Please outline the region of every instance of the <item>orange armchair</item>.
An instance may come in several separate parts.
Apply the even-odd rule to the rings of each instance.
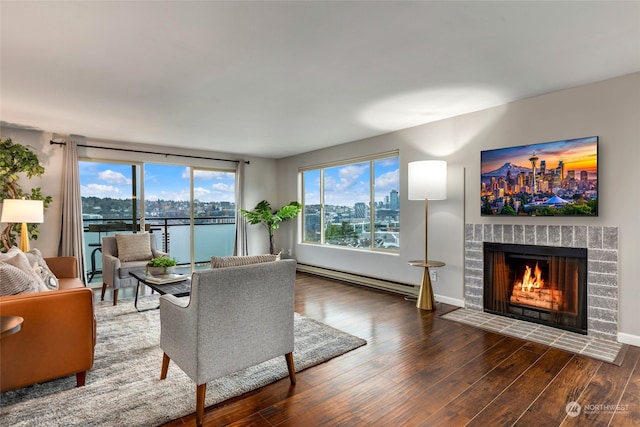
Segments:
[[[87,371],[93,366],[96,337],[96,327],[93,302],[93,291],[88,287],[73,287],[83,283],[74,277],[57,276],[63,271],[67,272],[66,276],[78,276],[73,271],[76,260],[72,257],[66,261],[62,261],[62,270],[58,269],[57,260],[46,258],[50,268],[57,277],[70,280],[65,285],[61,284],[61,290],[0,297],[0,312],[2,316],[14,315],[24,318],[21,330],[14,334],[3,337],[0,341],[0,391],[6,391],[70,375],[76,375],[76,386],[84,385]],[[63,289],[69,285],[72,289]]]

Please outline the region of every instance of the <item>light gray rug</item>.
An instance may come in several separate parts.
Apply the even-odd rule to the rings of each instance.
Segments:
[[[118,426],[155,426],[195,412],[195,384],[172,362],[166,380],[159,381],[162,353],[159,347],[159,310],[140,313],[135,311],[131,302],[125,300],[115,307],[109,302],[96,303],[97,337],[94,368],[88,372],[86,386],[75,388],[75,376],[68,377],[0,394],[0,424],[8,426]],[[297,372],[367,344],[364,340],[295,313],[295,342],[294,359]],[[206,407],[274,382],[288,375],[284,356],[272,360],[207,384]],[[157,297],[144,298],[143,304],[147,306],[157,305]]]

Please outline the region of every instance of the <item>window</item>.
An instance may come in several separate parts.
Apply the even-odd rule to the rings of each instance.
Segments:
[[[160,249],[168,253],[182,265],[209,265],[211,255],[227,256],[233,254],[235,239],[235,170],[218,170],[176,165],[144,163],[137,164],[93,161],[79,161],[83,219],[85,229],[86,253],[90,255],[86,267],[90,274],[90,280],[101,270],[100,239],[102,235],[116,233],[129,233],[144,227],[155,234]]]
[[[399,251],[399,217],[399,158],[396,152],[346,162],[301,169],[303,204],[303,242],[372,250]]]

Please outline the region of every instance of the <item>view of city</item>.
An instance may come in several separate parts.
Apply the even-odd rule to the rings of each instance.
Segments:
[[[598,186],[597,163],[597,137],[586,138],[487,151],[482,151],[481,188],[481,213],[485,215],[597,215]]]
[[[394,156],[369,161],[311,170],[303,172],[304,200],[303,214],[304,218],[304,241],[357,248],[375,248],[389,250],[399,250],[400,211],[399,194],[399,158]],[[373,221],[373,238],[371,224]]]
[[[132,199],[121,199],[90,197],[82,197],[82,203],[83,219],[93,223],[100,223],[104,219],[114,222],[120,220],[131,223],[133,208]],[[189,223],[191,203],[187,201],[165,200],[146,200],[144,217],[147,222],[155,222],[154,219],[171,219],[170,224]],[[223,218],[227,221],[232,218],[235,223],[235,203],[223,201],[219,202],[205,202],[194,200],[194,215],[196,223],[213,222]],[[140,218],[138,203],[136,217]]]

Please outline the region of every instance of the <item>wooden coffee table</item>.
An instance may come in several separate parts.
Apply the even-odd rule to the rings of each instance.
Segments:
[[[137,305],[139,289],[141,283],[147,286],[161,295],[170,294],[179,297],[187,296],[190,294],[191,286],[191,277],[187,276],[185,280],[162,284],[150,282],[151,281],[146,280],[153,276],[147,274],[145,270],[140,270],[136,271],[131,271],[129,274],[137,279],[136,293],[135,297],[134,306],[138,312],[142,312],[159,308],[159,307],[144,309],[138,309]]]

